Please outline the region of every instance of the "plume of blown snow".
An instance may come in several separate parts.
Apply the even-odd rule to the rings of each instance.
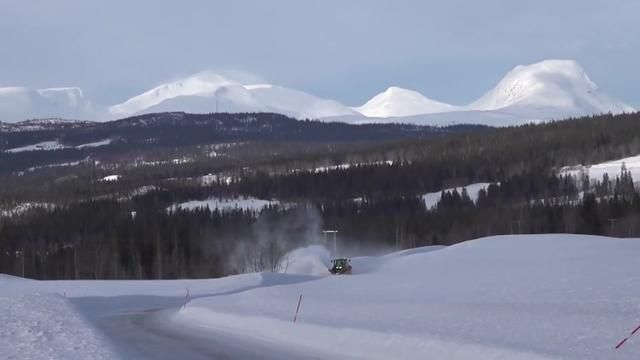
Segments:
[[[331,260],[331,255],[329,250],[322,245],[312,245],[295,249],[283,256],[278,267],[280,272],[284,273],[302,275],[322,276],[329,274],[328,267]]]

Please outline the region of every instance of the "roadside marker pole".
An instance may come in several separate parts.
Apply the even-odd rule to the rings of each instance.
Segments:
[[[638,331],[640,330],[640,325],[632,331],[629,336],[628,336],[621,341],[616,345],[615,349],[619,349],[626,341]]]
[[[301,305],[302,297],[304,295],[300,294],[299,300],[297,306],[295,315],[293,320],[294,324],[297,320],[298,313]]]
[[[186,288],[186,294],[184,304],[183,303],[183,308],[186,308],[187,303],[189,300],[189,294],[190,296],[189,288]]]

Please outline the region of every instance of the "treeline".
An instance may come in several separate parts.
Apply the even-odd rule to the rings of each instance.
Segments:
[[[398,249],[429,245],[448,245],[483,236],[522,233],[577,233],[622,236],[640,236],[640,196],[634,189],[631,174],[623,168],[618,176],[585,183],[586,177],[581,179],[565,176],[536,177],[524,175],[514,176],[479,193],[477,201],[473,202],[466,191],[442,192],[440,201],[435,208],[429,208],[421,197],[403,195],[368,197],[317,202],[304,201],[290,207],[269,207],[258,213],[240,209],[222,212],[217,210],[167,211],[165,207],[174,196],[167,190],[154,191],[128,202],[110,200],[75,203],[51,211],[39,210],[24,216],[0,219],[0,272],[44,279],[156,279],[198,277],[214,277],[248,271],[280,271],[286,266],[285,254],[293,248],[321,241],[321,229],[339,229],[341,254],[362,254],[373,249]]]
[[[0,272],[41,279],[151,279],[216,277],[249,271],[277,271],[286,252],[299,245],[309,236],[309,223],[298,219],[313,218],[313,210],[302,207],[290,210],[273,208],[265,209],[261,213],[245,210],[221,211],[205,209],[171,212],[158,209],[153,196],[133,207],[114,201],[99,201],[75,204],[50,211],[38,210],[26,216],[0,220]]]

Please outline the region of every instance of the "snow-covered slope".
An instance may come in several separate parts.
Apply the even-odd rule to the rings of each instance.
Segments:
[[[0,274],[0,352],[0,358],[5,359],[45,360],[50,359],[67,359],[74,360],[97,359],[103,360],[119,359],[108,343],[106,339],[78,313],[77,309],[60,294],[43,291],[42,283],[34,281]]]
[[[373,97],[363,105],[353,109],[368,117],[401,117],[421,114],[425,114],[447,112],[456,110],[455,106],[433,100],[428,98],[416,91],[406,89],[398,87],[389,87],[387,90]]]
[[[583,175],[588,175],[592,182],[601,181],[605,174],[613,181],[616,177],[620,177],[622,172],[623,166],[631,175],[635,183],[640,182],[640,155],[609,161],[597,164],[587,165],[567,166],[560,169],[559,174],[562,175],[571,175],[579,178]]]
[[[54,88],[33,90],[25,87],[4,87],[0,89],[0,121],[9,122],[14,122],[36,118],[48,118],[55,117],[73,119],[92,119],[96,114],[92,103],[85,98],[80,88],[73,87],[65,88]]]
[[[292,344],[309,349],[338,348],[349,358],[449,359],[634,359],[640,350],[640,338],[633,339],[620,350],[613,349],[619,340],[636,327],[640,285],[634,254],[640,250],[640,241],[563,234],[553,235],[492,237],[469,242],[432,252],[417,252],[387,260],[372,272],[362,273],[358,270],[369,262],[380,262],[380,258],[360,259],[360,265],[354,262],[354,276],[329,277],[293,285],[255,289],[223,297],[207,297],[192,301],[185,309],[175,315],[178,323],[203,329],[226,329],[271,342]],[[301,293],[303,298],[296,324],[292,324],[295,306]]]
[[[635,111],[631,107],[611,98],[601,91],[577,62],[569,60],[548,60],[525,66],[518,66],[511,71],[498,83],[496,87],[468,106],[471,110],[503,110],[529,118],[537,118],[543,120],[571,116],[604,113],[618,113]]]

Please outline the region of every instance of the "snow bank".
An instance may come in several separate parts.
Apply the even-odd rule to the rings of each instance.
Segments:
[[[89,359],[114,359],[118,358],[102,336],[91,326],[84,319],[66,299],[59,295],[50,293],[33,292],[38,282],[7,276],[0,276],[0,325],[0,356],[4,359],[76,359],[80,360]]]

